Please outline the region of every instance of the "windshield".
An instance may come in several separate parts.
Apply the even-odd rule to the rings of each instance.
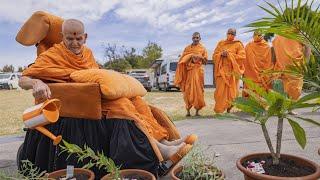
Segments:
[[[170,63],[170,71],[176,71],[177,66],[177,62],[174,62]]]
[[[0,79],[6,79],[10,78],[10,74],[0,74]]]

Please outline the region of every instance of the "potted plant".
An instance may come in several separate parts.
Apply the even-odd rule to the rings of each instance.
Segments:
[[[178,165],[173,168],[170,173],[171,179],[176,180],[181,180],[179,179],[188,180],[192,180],[196,179],[203,180],[207,179],[214,180],[223,180],[225,177],[224,173],[220,169],[215,166],[213,156],[211,159],[209,156],[205,155],[203,150],[202,149],[198,144],[185,158],[182,166]]]
[[[89,161],[83,168],[88,169],[94,166],[98,167],[99,169],[103,168],[105,170],[110,174],[105,175],[107,176],[102,177],[103,180],[112,180],[133,179],[134,179],[156,180],[155,176],[151,173],[147,171],[138,169],[128,169],[120,170],[120,167],[116,166],[114,162],[111,158],[107,158],[102,152],[95,153],[91,148],[85,145],[83,149],[78,146],[74,144],[71,144],[65,141],[63,141],[63,145],[59,145],[62,149],[61,153],[66,152],[70,155],[75,154],[80,162],[86,159],[90,160]]]
[[[289,112],[295,109],[302,108],[319,106],[319,103],[315,102],[320,98],[320,92],[311,93],[302,97],[297,101],[288,98],[283,89],[282,81],[278,80],[275,81],[272,90],[267,91],[250,80],[246,79],[243,79],[246,84],[249,88],[245,91],[249,94],[249,98],[241,97],[236,98],[232,105],[249,114],[254,117],[254,123],[260,124],[264,137],[269,149],[270,153],[262,153],[250,154],[238,160],[236,164],[238,169],[244,173],[245,179],[292,179],[299,177],[299,179],[318,179],[320,176],[320,167],[315,163],[306,159],[291,155],[281,154],[282,136],[284,119],[288,121],[292,128],[295,138],[300,146],[304,148],[307,140],[304,129],[299,125],[298,120],[306,121],[315,125],[320,126],[320,124],[314,120],[291,114]],[[265,123],[273,116],[276,116],[278,124],[277,129],[276,148],[273,147],[269,133]],[[249,169],[253,162],[260,162],[264,163],[262,166],[265,172],[261,174],[253,172]],[[236,118],[241,119],[241,117],[237,117]]]
[[[68,178],[71,179],[75,178],[77,180],[93,180],[95,179],[95,175],[94,174],[91,170],[80,168],[74,168],[74,170],[72,176]],[[60,169],[62,170],[55,171],[48,174],[47,178],[50,179],[58,180],[67,179],[67,169]]]

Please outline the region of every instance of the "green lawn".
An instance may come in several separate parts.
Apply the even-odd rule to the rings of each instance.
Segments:
[[[32,91],[16,90],[0,90],[0,114],[1,118],[0,123],[0,135],[14,134],[23,132],[22,129],[24,126],[22,120],[22,114],[25,109],[33,105],[34,101],[32,95]],[[164,111],[174,120],[178,120],[185,119],[186,112],[181,92],[164,92],[159,91],[155,92],[149,92],[144,98],[151,104],[158,107]],[[207,106],[200,112],[204,117],[213,116],[213,89],[206,89],[205,93],[205,97]],[[193,109],[192,114],[196,113]]]

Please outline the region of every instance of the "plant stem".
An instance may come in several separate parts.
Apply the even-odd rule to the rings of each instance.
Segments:
[[[283,124],[283,118],[282,116],[278,116],[278,121],[277,134],[277,138],[276,151],[276,155],[278,159],[280,158],[281,146],[282,140]]]
[[[272,144],[268,131],[265,124],[261,124],[262,130],[267,144],[273,160],[273,164],[278,163],[279,163],[279,160],[276,155],[273,147]]]

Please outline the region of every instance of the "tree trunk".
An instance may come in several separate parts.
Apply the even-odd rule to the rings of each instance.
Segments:
[[[270,152],[273,160],[273,164],[278,164],[279,162],[279,160],[276,155],[273,147],[272,144],[268,131],[265,124],[263,124],[261,125],[264,136]]]
[[[283,117],[281,116],[282,117],[278,117],[278,121],[277,134],[277,138],[276,151],[276,155],[278,159],[280,158],[281,146],[282,140],[283,124]]]

